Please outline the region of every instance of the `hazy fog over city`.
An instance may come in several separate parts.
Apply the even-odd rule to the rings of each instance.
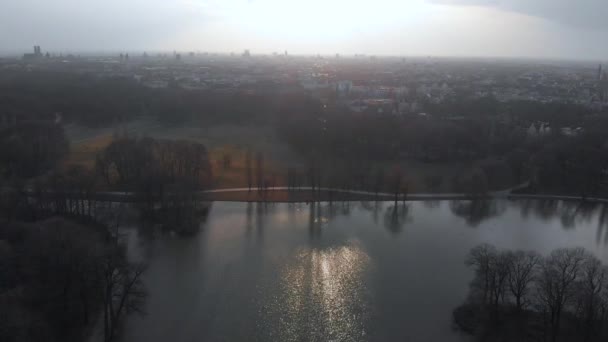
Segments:
[[[42,1],[38,0],[0,1],[0,53],[17,53],[35,44],[44,46],[50,51],[62,52],[169,51],[175,50],[221,52],[239,52],[245,49],[258,53],[267,53],[288,51],[293,54],[356,54],[423,56],[487,56],[574,59],[603,59],[608,53],[608,45],[603,43],[608,35],[608,7],[603,0],[420,0],[378,0],[374,1],[352,0],[174,0],[91,0],[84,2],[77,0]]]

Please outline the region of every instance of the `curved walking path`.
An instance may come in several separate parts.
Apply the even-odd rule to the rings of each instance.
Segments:
[[[256,188],[249,189],[245,187],[203,190],[195,192],[195,196],[201,201],[252,202],[299,202],[322,201],[356,201],[377,200],[392,201],[395,197],[394,193],[364,191],[322,187],[313,189],[311,186],[293,188],[283,187],[271,187],[261,191]],[[582,201],[608,203],[608,198],[591,197],[583,198],[579,196],[531,194],[512,194],[515,191],[527,188],[531,182],[527,181],[511,188],[477,195],[462,193],[408,193],[405,197],[406,201],[427,200],[460,200],[483,199],[526,199],[549,200]],[[138,202],[138,194],[134,192],[122,191],[103,191],[89,195],[88,199],[111,202]],[[272,196],[277,192],[283,192],[285,196],[278,198]],[[72,198],[84,198],[84,194],[74,193]],[[35,191],[27,190],[26,194],[33,196]],[[347,196],[343,198],[336,197],[339,193]],[[399,194],[398,199],[403,201],[403,194]],[[224,196],[231,194],[235,196]]]
[[[271,187],[263,190],[244,188],[232,188],[204,190],[195,192],[195,196],[201,200],[210,201],[258,201],[281,202],[290,201],[301,202],[308,201],[349,200],[353,201],[378,199],[387,200],[394,200],[394,193],[364,191],[322,187],[318,188],[307,186],[294,188],[282,187]],[[451,200],[481,198],[493,199],[514,197],[511,192],[528,187],[529,181],[524,183],[508,189],[476,195],[464,193],[411,193],[405,194],[405,200]],[[134,192],[120,191],[104,191],[88,195],[89,199],[100,201],[125,202],[138,202],[138,194]],[[276,192],[286,192],[288,199],[276,199],[271,196]],[[243,192],[243,196],[227,197],[222,195],[231,194],[235,195]],[[347,195],[347,198],[333,198],[339,194]],[[84,197],[84,194],[74,193],[72,197]],[[403,200],[403,194],[398,194],[398,199]],[[29,190],[28,195],[34,195],[34,191]],[[299,195],[291,199],[290,195]]]

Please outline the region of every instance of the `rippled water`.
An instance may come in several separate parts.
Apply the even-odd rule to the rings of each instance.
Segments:
[[[215,203],[197,235],[187,238],[153,232],[145,228],[129,230],[129,250],[132,257],[145,260],[150,264],[145,280],[150,294],[146,316],[129,318],[125,328],[123,340],[136,342],[239,341],[468,341],[467,337],[451,330],[451,311],[465,299],[472,274],[462,263],[470,247],[486,242],[505,248],[535,249],[545,254],[557,247],[583,246],[608,263],[608,227],[604,226],[605,207],[553,201],[488,201],[471,203],[466,201],[444,201],[439,202],[415,202],[395,208],[392,203],[275,204]]]

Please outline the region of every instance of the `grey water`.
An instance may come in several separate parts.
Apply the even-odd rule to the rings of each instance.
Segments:
[[[156,233],[144,228],[129,228],[127,232],[130,258],[146,261],[149,267],[144,279],[149,292],[145,317],[131,316],[124,327],[123,340],[135,342],[246,341],[469,341],[468,337],[453,329],[451,311],[465,300],[473,274],[463,263],[469,249],[481,243],[491,243],[500,248],[535,250],[545,254],[558,247],[584,247],[608,264],[608,228],[603,221],[608,211],[604,206],[573,202],[526,200],[516,201],[498,200],[477,202],[463,201],[412,202],[395,207],[392,202],[373,202],[276,204],[219,202],[213,204],[198,233],[187,237],[164,233]]]

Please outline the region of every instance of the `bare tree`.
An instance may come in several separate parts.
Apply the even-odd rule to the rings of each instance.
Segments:
[[[230,153],[225,153],[223,156],[222,165],[224,170],[229,170],[232,164],[232,157]]]
[[[555,342],[560,329],[562,314],[566,305],[572,301],[576,286],[577,279],[581,273],[582,267],[587,257],[585,250],[581,248],[574,248],[568,249],[564,248],[555,250],[549,256],[542,264],[537,286],[537,298],[541,309],[548,317],[551,330],[551,340]]]
[[[509,289],[515,300],[517,310],[521,311],[526,304],[526,298],[530,289],[531,285],[535,278],[537,269],[542,259],[538,253],[530,251],[531,252],[517,251],[515,252],[508,252],[509,264],[509,272],[508,283]]]
[[[101,288],[101,295],[103,306],[104,330],[104,341],[111,341],[115,338],[118,324],[123,315],[134,312],[143,313],[143,303],[146,297],[146,294],[141,277],[145,270],[145,266],[141,264],[134,265],[127,262],[121,252],[118,246],[113,246],[108,249],[99,265],[98,272],[100,278]]]
[[[596,333],[596,321],[602,318],[603,302],[602,304],[605,288],[608,284],[608,269],[595,257],[591,255],[587,255],[586,259],[582,265],[581,270],[580,278],[576,292],[577,296],[577,302],[576,313],[580,320],[583,324],[584,336],[586,342]]]
[[[251,150],[248,149],[246,153],[245,159],[245,163],[247,182],[249,191],[251,191],[252,187],[253,178],[252,163],[252,154]]]
[[[288,167],[287,172],[287,186],[288,190],[292,190],[295,189],[295,183],[296,183],[295,179],[296,177],[295,168],[291,167]]]
[[[427,176],[424,178],[424,182],[429,191],[433,192],[437,191],[440,187],[443,181],[443,178],[439,175],[429,175],[431,176]]]
[[[105,180],[106,184],[110,184],[111,182],[111,164],[105,154],[96,154],[96,160],[95,167],[98,174]]]
[[[465,261],[465,264],[470,267],[474,267],[475,274],[475,278],[473,283],[473,287],[478,288],[481,292],[481,303],[485,304],[489,303],[490,297],[490,289],[492,278],[492,273],[493,261],[497,255],[497,250],[493,245],[487,244],[481,244],[481,245],[474,247],[469,253]]]
[[[494,309],[495,319],[498,319],[499,302],[502,298],[503,302],[510,273],[510,260],[508,252],[500,252],[490,256],[489,270],[488,274],[490,278],[489,287],[492,303]]]
[[[399,199],[400,192],[401,194],[403,190],[403,170],[398,166],[394,168],[392,177],[391,186],[393,190],[394,196],[394,203],[396,207]]]
[[[264,187],[264,158],[262,153],[258,152],[256,155],[256,171],[257,181],[258,191],[262,191]]]
[[[375,174],[374,189],[375,194],[376,198],[378,197],[378,193],[382,191],[384,188],[385,175],[384,174],[384,169],[380,167],[378,167]]]

